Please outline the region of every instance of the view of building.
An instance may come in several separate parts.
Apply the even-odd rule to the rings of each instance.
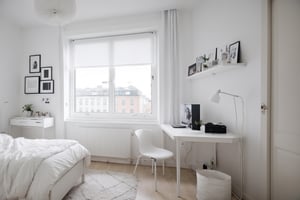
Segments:
[[[151,113],[151,100],[143,95],[140,90],[133,86],[125,87],[119,87],[115,89],[114,96],[115,96],[114,101],[115,106],[114,107],[114,113]],[[76,99],[75,112],[83,112],[102,113],[109,112],[109,93],[107,88],[103,88],[101,85],[96,88],[92,88],[76,89]]]

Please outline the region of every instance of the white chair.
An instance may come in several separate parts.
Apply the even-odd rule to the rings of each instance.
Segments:
[[[154,173],[155,187],[155,191],[157,191],[157,186],[156,167],[156,162],[157,160],[161,160],[163,161],[162,165],[163,171],[163,176],[164,174],[164,160],[172,157],[173,155],[173,153],[172,152],[165,149],[159,148],[152,145],[152,141],[151,132],[148,132],[142,129],[139,129],[135,131],[135,135],[137,136],[139,149],[140,155],[138,156],[136,164],[133,173],[135,174],[137,167],[139,163],[140,158],[144,156],[144,157],[148,157],[152,159],[152,174],[153,172],[153,163],[154,165]]]

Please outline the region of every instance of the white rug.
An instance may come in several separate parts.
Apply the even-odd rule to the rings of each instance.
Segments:
[[[136,198],[137,186],[137,181],[135,177],[131,174],[122,173],[109,171],[93,170],[88,170],[85,177],[85,183],[73,188],[66,196],[63,200],[133,200]]]

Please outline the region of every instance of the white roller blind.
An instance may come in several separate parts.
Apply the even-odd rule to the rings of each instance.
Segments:
[[[90,66],[88,67],[95,66],[107,66],[110,64],[109,59],[110,57],[109,52],[109,48],[110,46],[109,41],[96,41],[92,43],[93,42],[85,42],[81,41],[83,42],[76,42],[74,46],[74,62],[75,67],[83,67]]]
[[[148,37],[144,38],[128,38],[114,41],[113,46],[114,56],[113,63],[114,65],[143,64],[148,64],[152,62],[152,38]]]
[[[151,64],[153,60],[153,41],[154,35],[151,33],[145,33],[141,34],[137,34],[122,36],[118,36],[95,38],[91,39],[77,40],[73,41],[74,63],[74,67],[83,67],[106,66],[138,65]]]

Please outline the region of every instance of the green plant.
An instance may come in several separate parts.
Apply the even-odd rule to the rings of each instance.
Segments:
[[[32,109],[33,105],[31,104],[25,104],[22,108],[24,113],[24,111],[32,111],[30,112],[34,111]]]

